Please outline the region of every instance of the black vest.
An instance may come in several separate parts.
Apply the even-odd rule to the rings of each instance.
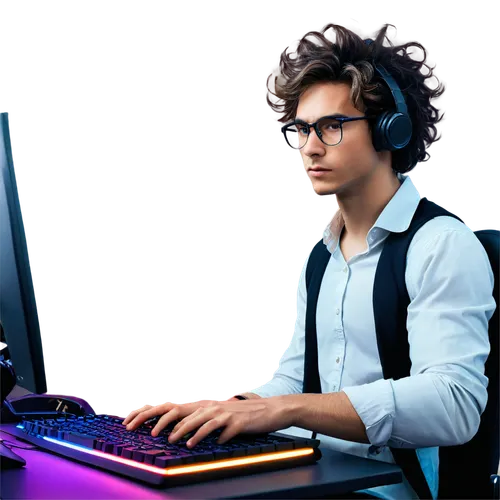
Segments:
[[[386,239],[376,270],[373,293],[373,304],[378,348],[384,379],[397,379],[409,376],[411,364],[409,353],[408,333],[406,328],[407,310],[410,301],[405,282],[406,254],[414,234],[427,222],[435,217],[444,215],[453,217],[463,222],[458,217],[423,197],[420,202],[408,229],[401,233],[391,233]],[[331,255],[321,239],[313,249],[308,262],[306,272],[307,304],[305,326],[305,348],[303,393],[321,393],[321,388],[318,367],[318,354],[316,324],[316,313],[319,291],[323,275]],[[439,481],[439,498],[479,498],[474,495],[469,497],[467,490],[463,490],[463,483],[467,478],[469,482],[477,480],[470,465],[481,452],[481,443],[477,443],[478,432],[472,441],[476,440],[476,447],[471,449],[470,442],[465,445],[440,448]],[[420,498],[432,498],[428,485],[414,449],[391,448],[395,461],[400,466],[409,482]],[[481,427],[489,427],[484,439],[498,438],[498,423],[494,424],[494,418],[498,419],[498,396],[496,396],[496,407],[490,408],[487,417],[490,422],[483,426],[486,410],[483,414]],[[498,346],[498,332],[492,336],[492,330],[498,330],[498,307],[489,325],[490,338],[492,350]],[[490,362],[490,373],[485,375],[498,377],[498,354],[495,361]],[[465,477],[460,478],[458,467],[460,462],[465,462]],[[498,231],[481,231],[477,233],[494,233],[498,245]],[[488,392],[492,389],[498,391],[498,381],[491,387],[491,379]],[[498,463],[498,447],[495,457],[489,457],[490,461]],[[498,305],[498,284],[495,283],[496,301]],[[498,276],[498,265],[494,264],[494,271]],[[483,466],[486,452],[483,448],[482,454]],[[478,472],[482,482],[484,471]],[[484,481],[487,486],[489,477]]]

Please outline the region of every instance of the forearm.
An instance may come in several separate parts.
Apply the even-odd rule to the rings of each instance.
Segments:
[[[480,414],[479,407],[484,407],[486,400],[486,389],[466,371],[460,370],[456,365],[454,376],[436,373],[424,373],[395,380],[383,379],[367,384],[342,388],[365,426],[371,444],[377,446],[386,445],[399,448],[418,448],[440,446],[452,446],[464,443],[474,435],[479,424]]]
[[[292,425],[298,427],[340,439],[362,443],[369,443],[364,424],[354,409],[346,394],[342,392],[323,394],[296,394],[281,396],[284,400],[287,410],[291,412],[292,420]]]

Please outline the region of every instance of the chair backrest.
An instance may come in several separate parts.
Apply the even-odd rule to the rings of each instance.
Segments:
[[[489,337],[491,348],[485,367],[485,373],[489,380],[488,389],[488,400],[486,408],[481,417],[481,422],[478,432],[468,443],[457,446],[440,448],[439,481],[439,498],[494,498],[493,485],[490,480],[490,476],[497,473],[500,459],[499,450],[499,341],[500,334],[499,325],[499,272],[500,250],[500,231],[494,230],[482,230],[474,232],[483,245],[488,255],[494,276],[494,287],[493,294],[497,307],[489,322]],[[461,487],[456,488],[459,482]]]

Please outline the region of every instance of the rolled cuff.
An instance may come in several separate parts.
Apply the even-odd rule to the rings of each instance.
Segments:
[[[395,403],[392,385],[390,380],[381,379],[372,383],[348,387],[342,389],[347,396],[365,426],[367,436],[371,444],[376,447],[380,447],[385,446],[391,437],[395,412]]]

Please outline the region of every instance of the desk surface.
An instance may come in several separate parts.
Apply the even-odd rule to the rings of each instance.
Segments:
[[[1,471],[0,497],[8,499],[87,499],[92,498],[121,499],[155,499],[270,498],[316,498],[341,494],[361,489],[402,482],[402,473],[398,466],[377,461],[365,459],[337,452],[320,445],[323,456],[316,464],[232,478],[213,480],[187,486],[164,488],[153,487],[103,470],[87,466],[41,450],[12,449],[26,460],[26,467]],[[0,436],[7,441],[16,441],[14,437],[2,432]],[[8,432],[13,424],[2,424],[0,428]],[[29,444],[17,441],[23,447]]]

